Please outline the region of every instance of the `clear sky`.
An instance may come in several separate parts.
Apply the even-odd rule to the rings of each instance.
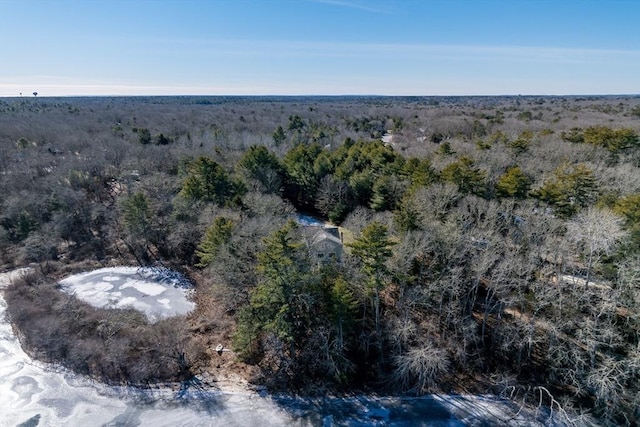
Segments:
[[[40,96],[75,95],[268,95],[273,94],[329,95],[352,94],[415,95],[583,94],[640,94],[640,0],[107,0],[0,0],[0,96],[30,95],[36,90]]]

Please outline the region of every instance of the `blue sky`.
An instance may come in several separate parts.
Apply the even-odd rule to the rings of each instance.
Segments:
[[[597,94],[640,94],[640,0],[51,0],[0,0],[0,97],[38,92],[40,96],[77,95],[263,95],[276,94],[329,95],[352,94],[410,95]]]

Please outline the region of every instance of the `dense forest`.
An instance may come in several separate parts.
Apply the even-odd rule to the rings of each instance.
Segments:
[[[389,393],[469,392],[502,394],[524,405],[546,405],[572,421],[586,414],[607,425],[638,425],[640,408],[640,97],[174,97],[108,98],[0,98],[0,270],[31,264],[37,271],[5,290],[10,318],[29,353],[107,382],[142,384],[220,373],[221,359],[214,347],[221,342],[232,348],[221,368],[237,371],[272,390],[311,392],[368,390]],[[97,309],[61,292],[55,281],[71,273],[99,266],[158,263],[185,273],[194,283],[195,312],[153,324],[133,310]],[[312,256],[303,226],[295,220],[300,212],[339,226],[344,245],[343,257],[321,262]]]

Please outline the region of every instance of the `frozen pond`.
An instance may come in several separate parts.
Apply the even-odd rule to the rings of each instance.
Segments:
[[[96,307],[105,308],[119,308],[130,307],[145,313],[150,320],[154,321],[172,316],[186,314],[193,310],[194,304],[187,299],[186,279],[176,273],[166,269],[126,267],[113,267],[100,269],[71,276],[60,281],[64,291],[73,294],[78,298]]]
[[[196,380],[183,385],[181,389],[164,389],[144,390],[132,387],[110,387],[47,364],[34,361],[24,353],[5,316],[6,306],[1,289],[8,284],[9,274],[0,275],[0,426],[139,426],[248,426],[435,426],[533,426],[554,425],[542,417],[539,421],[528,411],[517,412],[517,408],[509,402],[490,396],[430,396],[419,398],[407,398],[363,396],[308,399],[285,396],[270,396],[252,392],[240,393],[227,393],[212,387],[205,387]],[[126,282],[125,274],[112,272],[103,272],[119,279],[111,281],[95,278],[96,283]],[[138,288],[128,285],[125,290]],[[154,291],[149,288],[151,298]]]

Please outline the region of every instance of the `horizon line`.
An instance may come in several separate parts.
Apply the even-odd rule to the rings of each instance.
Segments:
[[[591,97],[628,96],[635,97],[640,96],[640,93],[624,93],[582,93],[550,94],[532,93],[476,94],[433,94],[429,95],[421,94],[358,94],[354,93],[336,94],[306,94],[302,93],[298,94],[234,94],[80,94],[58,95],[0,95],[0,99],[24,99],[57,98],[100,98],[117,97],[121,98],[168,97],[252,97],[256,98],[260,97],[264,98],[273,97],[291,98],[298,97],[393,97],[397,98],[420,97],[536,97],[575,97],[584,96]]]

